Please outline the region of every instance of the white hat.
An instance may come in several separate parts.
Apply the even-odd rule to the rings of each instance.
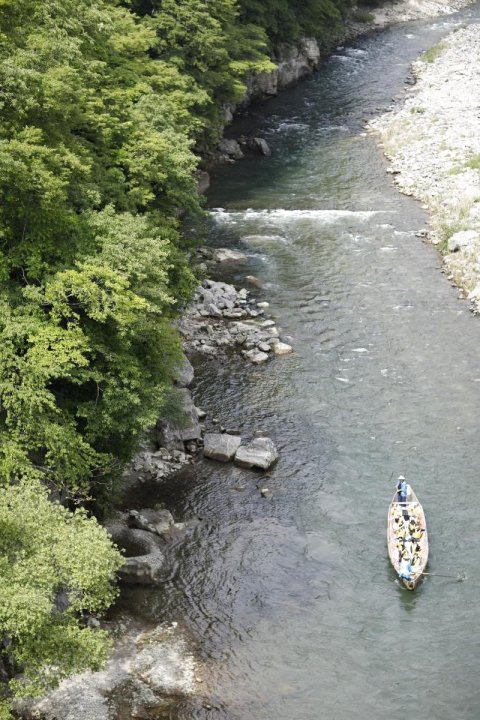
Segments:
[[[398,480],[405,480],[405,477],[402,475],[401,474],[398,478]]]

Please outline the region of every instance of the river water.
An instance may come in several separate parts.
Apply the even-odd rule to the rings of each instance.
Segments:
[[[268,431],[280,450],[280,462],[266,475],[208,461],[170,484],[167,497],[177,519],[199,518],[198,523],[174,549],[175,560],[170,578],[161,591],[130,590],[126,603],[148,621],[178,620],[195,640],[206,669],[201,697],[178,706],[174,718],[218,718],[222,720],[380,720],[412,717],[418,720],[478,720],[480,713],[479,563],[480,507],[478,420],[480,413],[480,324],[440,272],[437,252],[414,235],[428,222],[417,202],[400,195],[385,173],[386,165],[373,139],[363,133],[364,121],[387,108],[403,87],[410,62],[458,24],[480,20],[479,5],[457,16],[396,26],[337,51],[313,79],[256,109],[254,122],[273,150],[272,158],[252,157],[216,172],[208,202],[213,211],[212,244],[243,249],[249,256],[248,266],[231,277],[240,284],[245,274],[257,275],[265,285],[258,293],[297,352],[255,368],[238,359],[200,363],[195,389],[196,404],[209,409],[226,426],[251,435],[254,430]],[[388,561],[385,538],[387,508],[399,473],[409,478],[425,509],[431,542],[430,571],[467,573],[465,583],[429,577],[412,594],[399,585]],[[263,486],[273,491],[270,501],[259,494]]]

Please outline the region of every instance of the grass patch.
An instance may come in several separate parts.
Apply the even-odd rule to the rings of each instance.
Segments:
[[[465,163],[465,167],[473,169],[478,170],[480,171],[480,155],[474,155],[470,160]]]
[[[443,42],[439,42],[426,51],[420,56],[420,60],[427,63],[433,63],[442,53],[446,49],[447,45]]]

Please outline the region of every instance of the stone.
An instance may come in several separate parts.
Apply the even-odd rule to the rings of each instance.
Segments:
[[[206,307],[205,309],[207,314],[212,317],[222,317],[222,313],[220,309],[213,303],[209,303]]]
[[[269,359],[269,355],[265,352],[259,351],[255,348],[244,352],[244,356],[248,359],[255,364],[261,364],[265,362]]]
[[[220,248],[214,251],[214,259],[219,263],[243,263],[247,262],[248,258],[245,254],[239,251],[234,250],[227,248]]]
[[[290,353],[293,352],[293,348],[289,344],[282,342],[278,341],[273,344],[273,350],[275,354],[281,356],[281,355],[285,355]]]
[[[236,160],[244,157],[244,155],[239,144],[237,140],[224,138],[218,143],[218,148],[221,153],[227,155],[227,156]]]
[[[204,437],[204,456],[222,462],[227,462],[233,459],[241,443],[241,437],[224,433],[225,434],[215,433],[207,433]]]
[[[152,532],[140,529],[132,529],[118,522],[106,527],[115,544],[125,553],[125,562],[118,572],[119,580],[127,584],[156,585],[161,581],[164,562],[164,556],[158,544],[159,540]]]
[[[264,283],[258,277],[250,275],[249,275],[245,277],[245,281],[247,282],[254,287],[261,289],[264,287]]]
[[[449,238],[448,243],[448,251],[452,253],[462,249],[469,249],[480,242],[480,233],[474,230],[464,230],[456,233]]]
[[[129,526],[135,528],[147,531],[161,536],[167,534],[174,525],[174,518],[168,510],[164,509],[153,510],[148,508],[139,510],[131,510],[128,515],[128,522]]]
[[[263,352],[267,353],[271,351],[271,346],[268,344],[264,342],[260,342],[257,346],[260,351]]]
[[[250,443],[240,446],[235,455],[235,463],[241,467],[248,468],[256,467],[265,470],[269,469],[278,459],[278,452],[272,440],[267,437],[259,437],[253,439]]]
[[[267,488],[261,488],[260,491],[260,495],[261,493],[262,497],[269,499],[273,497],[273,495],[271,491]]]
[[[181,363],[178,368],[175,375],[175,383],[178,387],[185,388],[189,386],[193,382],[194,376],[194,370],[190,362],[186,356],[184,356]]]
[[[248,147],[255,152],[262,155],[267,156],[271,156],[271,150],[266,140],[262,138],[255,137],[248,140]]]
[[[197,416],[200,421],[205,419],[207,415],[207,413],[202,409],[198,407],[195,407],[195,408],[197,415]]]
[[[260,326],[263,328],[271,328],[275,326],[275,321],[271,320],[266,320],[262,322],[261,322]]]
[[[201,430],[198,415],[191,394],[187,388],[177,388],[174,396],[177,402],[179,413],[179,417],[174,419],[159,419],[156,424],[157,440],[159,446],[171,449],[176,449],[183,450],[184,442],[201,438]],[[215,352],[214,347],[211,351]]]

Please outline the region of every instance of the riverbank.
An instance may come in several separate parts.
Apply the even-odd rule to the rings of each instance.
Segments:
[[[473,309],[478,312],[480,307],[480,117],[478,112],[480,79],[480,44],[479,25],[454,32],[446,39],[426,52],[412,67],[417,84],[408,93],[402,108],[370,122],[370,130],[378,135],[385,153],[391,162],[389,170],[400,190],[421,200],[431,217],[427,238],[440,249],[443,256],[444,270],[448,277],[472,302]]]
[[[335,47],[351,43],[360,37],[398,23],[450,15],[472,4],[474,0],[452,0],[448,3],[437,0],[400,0],[399,2],[387,3],[378,8],[365,8],[354,13],[332,37],[329,45],[322,48],[314,37],[303,37],[295,47],[277,47],[272,60],[276,66],[271,72],[254,73],[248,78],[243,99],[237,104],[224,105],[225,135],[215,149],[210,149],[202,159],[203,170],[199,172],[199,192],[206,192],[210,185],[209,171],[219,164],[232,163],[242,159],[247,154],[270,155],[270,149],[264,138],[255,137],[255,134],[237,136],[235,129],[235,119],[238,112],[247,113],[252,105],[276,96],[286,89],[304,80],[318,70],[324,60],[334,51]]]

